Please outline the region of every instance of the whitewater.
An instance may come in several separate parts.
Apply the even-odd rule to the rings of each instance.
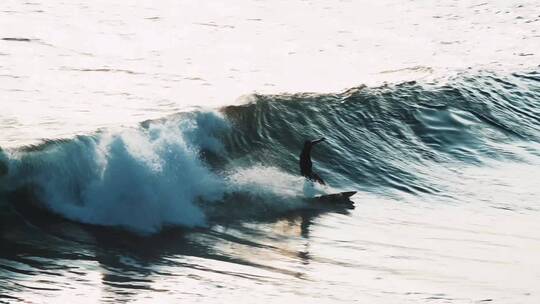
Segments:
[[[231,1],[227,2],[165,1],[22,2],[8,0],[0,6],[0,303],[230,303],[234,302],[409,303],[537,303],[540,299],[540,181],[540,4],[534,1],[292,1]],[[329,185],[312,184],[299,175],[298,158],[305,139],[327,138],[312,151],[314,168]],[[315,195],[355,190],[355,209],[322,207],[307,200]]]

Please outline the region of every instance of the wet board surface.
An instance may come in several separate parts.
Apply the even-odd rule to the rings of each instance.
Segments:
[[[357,193],[357,191],[346,191],[348,192],[343,192],[325,195],[318,196],[311,199],[309,200],[316,203],[320,203],[338,205],[344,204],[347,205],[354,205],[354,201],[353,203],[350,199],[350,197]]]

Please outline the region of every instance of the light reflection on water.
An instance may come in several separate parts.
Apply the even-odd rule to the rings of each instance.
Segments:
[[[77,135],[105,127],[113,128],[202,106],[212,107],[245,101],[241,96],[255,91],[263,93],[340,91],[357,85],[415,79],[429,80],[452,76],[453,72],[471,68],[505,72],[531,68],[538,62],[538,3],[509,1],[438,2],[385,0],[371,3],[352,1],[234,1],[227,4],[182,1],[144,2],[40,3],[8,2],[0,13],[0,112],[1,148],[16,147],[46,139]],[[540,149],[536,143],[512,142],[501,148],[493,144],[488,154],[498,160],[470,164],[420,167],[414,172],[433,179],[432,194],[387,193],[383,195],[363,192],[354,197],[356,210],[300,212],[227,222],[216,221],[208,229],[190,230],[173,229],[147,238],[108,228],[85,226],[56,218],[3,216],[0,225],[0,303],[144,303],[194,301],[210,303],[253,302],[294,302],[437,303],[538,303],[540,270],[540,223],[538,215]],[[472,127],[479,120],[457,109],[442,117],[440,112],[423,109],[417,117],[426,124],[431,135],[446,130],[440,140],[458,143],[454,148],[473,159],[482,157],[463,145],[464,128],[448,128],[449,122]],[[536,111],[532,96],[526,108],[511,102],[504,104],[535,119]]]
[[[534,303],[539,291],[536,282],[540,265],[536,257],[540,246],[540,239],[530,232],[540,228],[537,212],[517,212],[483,206],[481,211],[467,205],[438,204],[435,208],[428,202],[397,201],[363,194],[355,197],[357,208],[349,212],[297,212],[261,222],[241,222],[216,225],[209,229],[186,231],[174,229],[152,237],[138,237],[124,232],[108,229],[82,226],[62,221],[45,223],[35,227],[13,223],[3,231],[3,248],[1,261],[4,296],[22,299],[28,303],[43,303],[48,296],[56,301],[148,303],[158,301],[199,300],[203,302],[257,301],[272,302],[295,300],[333,302],[368,301],[372,303],[407,302],[426,302],[473,303],[491,299],[498,301],[518,300],[522,303]],[[499,177],[490,172],[491,181],[500,183]]]
[[[215,107],[234,103],[241,95],[253,93],[310,92],[337,92],[363,83],[371,85],[406,80],[445,77],[464,69],[513,70],[533,67],[539,58],[537,29],[539,4],[535,2],[501,1],[457,2],[453,1],[421,2],[390,0],[373,2],[357,1],[254,1],[236,0],[227,4],[180,1],[163,1],[158,5],[145,1],[132,5],[122,1],[64,2],[54,1],[26,3],[8,2],[0,14],[0,28],[4,29],[0,37],[0,86],[2,109],[0,114],[1,146],[5,148],[37,142],[42,139],[64,137],[91,132],[102,127],[136,123],[146,119],[158,118],[192,106]]]
[[[537,282],[540,272],[540,263],[537,258],[540,247],[538,212],[538,184],[536,178],[539,174],[538,144],[515,141],[500,150],[511,151],[519,162],[506,159],[486,161],[480,165],[459,163],[419,170],[441,192],[432,194],[389,193],[384,195],[362,191],[354,197],[356,209],[314,210],[287,210],[280,214],[267,213],[259,217],[221,218],[212,222],[209,228],[192,230],[171,229],[153,236],[143,237],[111,228],[81,225],[56,217],[34,214],[25,217],[25,223],[19,216],[2,217],[8,220],[0,224],[2,247],[0,251],[0,301],[29,303],[62,302],[93,303],[97,302],[112,303],[125,302],[136,303],[198,301],[205,303],[247,301],[275,302],[292,301],[396,303],[463,303],[504,302],[536,303],[540,293]],[[235,208],[234,202],[227,206]]]

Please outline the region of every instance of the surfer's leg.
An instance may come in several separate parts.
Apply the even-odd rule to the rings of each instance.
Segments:
[[[316,173],[312,173],[310,177],[310,179],[323,185],[326,185],[322,178]]]

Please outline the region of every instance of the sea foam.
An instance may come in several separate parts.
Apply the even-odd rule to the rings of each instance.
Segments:
[[[106,130],[92,136],[80,136],[72,140],[60,141],[30,151],[18,153],[10,161],[14,171],[10,173],[11,189],[30,184],[39,198],[52,211],[70,219],[84,223],[111,226],[117,226],[143,234],[159,232],[164,226],[177,225],[190,227],[206,225],[205,214],[196,203],[198,200],[219,201],[225,190],[224,179],[215,174],[200,158],[200,149],[204,148],[218,153],[222,146],[214,134],[228,127],[227,123],[219,114],[212,112],[194,112],[180,118],[143,124],[139,127],[117,131]]]

